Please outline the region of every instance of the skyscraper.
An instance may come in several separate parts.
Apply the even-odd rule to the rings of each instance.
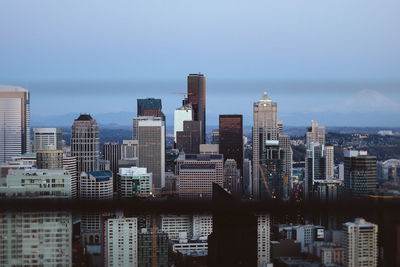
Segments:
[[[99,169],[100,144],[99,133],[99,128],[96,120],[92,118],[89,114],[81,114],[74,122],[72,126],[71,137],[71,156],[76,157],[77,159],[77,167],[78,175],[84,171],[95,171]]]
[[[177,140],[177,132],[179,131],[183,131],[183,127],[184,121],[192,121],[193,119],[193,114],[192,105],[191,107],[190,103],[179,108],[174,111],[174,141],[176,144]]]
[[[365,197],[376,189],[376,156],[369,156],[366,151],[346,150],[344,154],[344,183],[346,192],[349,196],[356,197]]]
[[[148,119],[138,121],[138,137],[139,167],[147,168],[147,171],[153,175],[153,184],[157,190],[161,190],[165,185],[165,126],[164,122],[160,118],[154,117],[145,117]]]
[[[233,159],[227,159],[224,164],[224,174],[223,187],[233,194],[237,194],[239,190],[238,185],[239,187],[238,178],[238,173],[236,161]]]
[[[292,171],[293,153],[290,141],[290,136],[280,134],[279,137],[279,142],[280,146],[285,152],[285,173],[286,177],[285,178],[285,182],[288,187],[288,191],[292,189]]]
[[[65,156],[64,154],[63,159],[63,168],[70,176],[71,174],[71,190],[72,198],[77,198],[79,193],[78,177],[77,168],[77,161],[76,157]]]
[[[187,79],[188,85],[188,103],[192,104],[193,112],[193,121],[201,121],[201,130],[202,136],[201,143],[204,144],[206,143],[206,77],[202,74],[189,74]]]
[[[138,266],[138,226],[137,218],[116,218],[114,219],[108,219],[105,224],[105,266],[130,266],[134,267]]]
[[[378,226],[375,224],[366,221],[362,218],[358,218],[353,222],[348,222],[343,225],[343,236],[344,258],[344,266],[349,267],[372,267],[377,266],[378,254]]]
[[[163,121],[165,121],[165,116],[162,111],[162,104],[161,99],[149,98],[145,98],[147,99],[137,99],[137,116],[147,116],[158,117],[162,118]]]
[[[258,185],[260,189],[259,191],[260,195],[256,196],[255,195],[256,199],[265,199],[268,197],[283,199],[287,199],[288,195],[288,184],[285,178],[286,176],[286,162],[285,157],[286,157],[284,149],[281,148],[278,140],[267,140],[265,146],[265,155],[261,161],[261,167],[263,171],[263,175],[261,175]],[[267,195],[270,193],[270,196]],[[269,193],[267,192],[269,189]]]
[[[255,102],[253,106],[253,172],[253,196],[259,196],[260,184],[259,185],[260,173],[260,160],[262,160],[264,155],[264,148],[266,140],[278,140],[279,130],[277,126],[277,103],[273,102],[268,96],[265,91],[264,94],[259,101]]]
[[[109,161],[110,163],[110,170],[111,170],[113,174],[114,184],[114,191],[117,192],[118,190],[118,177],[117,175],[119,170],[118,161],[121,160],[121,146],[119,143],[113,142],[105,142],[103,146],[104,159]]]
[[[219,152],[224,155],[225,160],[229,159],[233,159],[236,161],[237,167],[242,174],[243,164],[243,119],[242,115],[219,115]]]
[[[14,156],[19,156],[30,151],[30,95],[27,89],[14,86],[0,86],[0,164],[10,160]]]
[[[325,127],[323,126],[319,126],[317,121],[312,121],[312,126],[307,128],[306,139],[306,148],[309,149],[310,149],[310,147],[311,143],[318,143],[321,145],[325,145]]]
[[[43,150],[62,150],[62,128],[35,128],[33,129],[34,135],[34,140],[33,147],[34,151]]]
[[[326,178],[327,180],[331,180],[334,179],[334,147],[332,146],[325,146],[326,170]]]
[[[198,154],[200,149],[200,146],[202,138],[201,125],[201,121],[184,121],[183,124],[183,130],[177,132],[177,137],[176,148],[180,151],[182,151],[188,154]]]
[[[304,195],[305,199],[309,199],[312,195],[314,185],[316,180],[326,180],[326,162],[325,151],[324,146],[317,143],[313,143],[312,141],[309,147],[306,152],[305,165],[304,191]]]

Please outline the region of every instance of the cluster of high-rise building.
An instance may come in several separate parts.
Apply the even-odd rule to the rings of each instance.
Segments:
[[[219,114],[219,127],[211,132],[211,144],[207,144],[206,119],[206,77],[202,74],[189,74],[187,78],[187,91],[181,105],[174,112],[173,146],[171,150],[175,151],[174,170],[166,172],[166,118],[163,112],[161,99],[151,98],[137,99],[137,116],[132,119],[132,138],[121,142],[100,142],[100,128],[96,120],[89,114],[80,114],[72,124],[69,146],[62,138],[62,128],[34,128],[31,143],[30,110],[30,96],[28,90],[12,86],[0,86],[0,198],[42,198],[102,200],[172,196],[182,200],[213,199],[213,188],[216,184],[237,199],[257,200],[278,199],[284,201],[297,200],[299,194],[305,200],[337,200],[343,197],[364,198],[375,191],[377,174],[376,159],[365,151],[352,150],[336,151],[334,146],[326,143],[325,128],[315,121],[306,129],[304,169],[293,170],[293,153],[290,136],[283,134],[283,122],[278,119],[278,104],[272,101],[266,92],[253,106],[253,120],[251,142],[243,134],[243,116],[239,114]],[[157,218],[150,216],[134,216],[100,212],[82,214],[79,220],[81,244],[91,256],[93,261],[105,266],[168,266],[168,243],[172,244],[172,251],[187,255],[206,256],[210,244],[215,247],[215,237],[227,235],[227,230],[220,228],[208,242],[208,236],[213,233],[213,217],[209,215],[163,215]],[[280,255],[282,248],[289,247],[295,251],[299,248],[299,254],[318,250],[318,256],[327,263],[348,266],[377,266],[377,226],[362,219],[343,225],[342,242],[338,244],[317,243],[325,240],[321,233],[323,227],[312,225],[285,226],[280,231],[287,236],[280,241],[271,241],[271,217],[267,214],[256,214],[248,220],[255,228],[248,229],[248,233],[255,233],[257,237],[257,266],[266,266],[272,262],[274,253]],[[11,246],[11,250],[3,251],[7,257],[0,257],[0,264],[9,265],[71,265],[71,258],[72,218],[62,213],[25,214],[20,217],[0,214],[1,237],[7,235],[0,249]],[[8,243],[16,232],[20,231],[14,223],[21,227],[22,234],[16,237],[18,242],[26,242],[33,245],[16,249]],[[44,221],[37,216],[43,216],[45,224],[37,231],[25,229],[22,224],[29,218],[33,224]],[[337,166],[339,172],[335,174],[335,153],[343,153],[345,161]],[[56,250],[52,250],[49,242],[62,240]]]

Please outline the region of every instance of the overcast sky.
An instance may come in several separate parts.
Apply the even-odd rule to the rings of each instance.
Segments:
[[[132,98],[131,102],[135,107],[128,106],[126,97],[119,106],[117,95],[112,96],[117,105],[105,106],[107,98],[101,98],[103,93],[99,91],[98,99],[102,109],[93,107],[93,112],[136,111],[136,96],[143,97],[148,88],[153,88],[150,96],[165,98],[164,102],[172,98],[166,91],[185,91],[186,74],[201,72],[207,75],[208,87],[207,95],[211,120],[220,113],[243,113],[251,119],[252,102],[258,99],[264,90],[271,91],[279,101],[281,115],[289,118],[289,124],[296,124],[296,112],[313,113],[320,117],[322,113],[348,112],[359,111],[368,117],[368,112],[381,111],[390,124],[395,123],[400,114],[400,30],[400,0],[294,0],[227,1],[223,0],[181,1],[170,0],[122,1],[59,1],[0,1],[0,83],[30,86],[32,93],[32,115],[46,115],[46,108],[52,107],[51,97],[56,103],[60,93],[75,92],[77,86],[68,88],[63,82],[93,81],[146,82],[146,87],[127,86]],[[78,88],[81,94],[76,105],[59,105],[56,113],[63,113],[87,111],[88,104],[93,103],[93,95],[86,94],[84,85]],[[229,102],[214,101],[212,97],[226,94],[236,98]],[[179,105],[180,98],[176,96],[176,103],[165,103],[168,114]],[[163,84],[171,81],[183,88],[175,88],[171,85],[154,88],[150,83]],[[38,86],[45,81],[53,81],[52,94],[48,94],[48,88]],[[237,84],[233,94],[228,94],[230,84]],[[298,89],[300,98],[292,97]],[[370,125],[379,125],[374,120]],[[111,84],[106,91],[113,90]],[[249,102],[242,102],[242,97]]]

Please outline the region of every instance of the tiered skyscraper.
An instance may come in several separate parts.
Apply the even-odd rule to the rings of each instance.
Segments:
[[[84,171],[95,171],[99,169],[100,143],[99,132],[99,128],[96,120],[92,118],[89,114],[81,114],[74,122],[72,126],[71,137],[71,156],[72,156],[77,158],[77,167],[78,175]]]
[[[18,156],[30,151],[30,96],[29,91],[23,88],[14,86],[0,86],[0,164],[10,160],[14,156]]]
[[[193,121],[201,121],[201,126],[202,138],[201,143],[204,144],[206,143],[206,77],[202,74],[189,74],[187,82],[188,82],[188,103],[192,105],[193,111]]]
[[[279,129],[277,126],[277,103],[273,102],[268,96],[266,91],[259,101],[255,102],[253,106],[253,196],[259,196],[261,182],[260,171],[260,160],[262,160],[264,155],[264,148],[266,140],[278,140],[279,133]]]

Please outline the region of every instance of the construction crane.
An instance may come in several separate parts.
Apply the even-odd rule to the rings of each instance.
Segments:
[[[184,95],[184,99],[185,98],[190,95],[192,95],[192,93],[184,92],[171,92],[168,94],[182,95]]]

